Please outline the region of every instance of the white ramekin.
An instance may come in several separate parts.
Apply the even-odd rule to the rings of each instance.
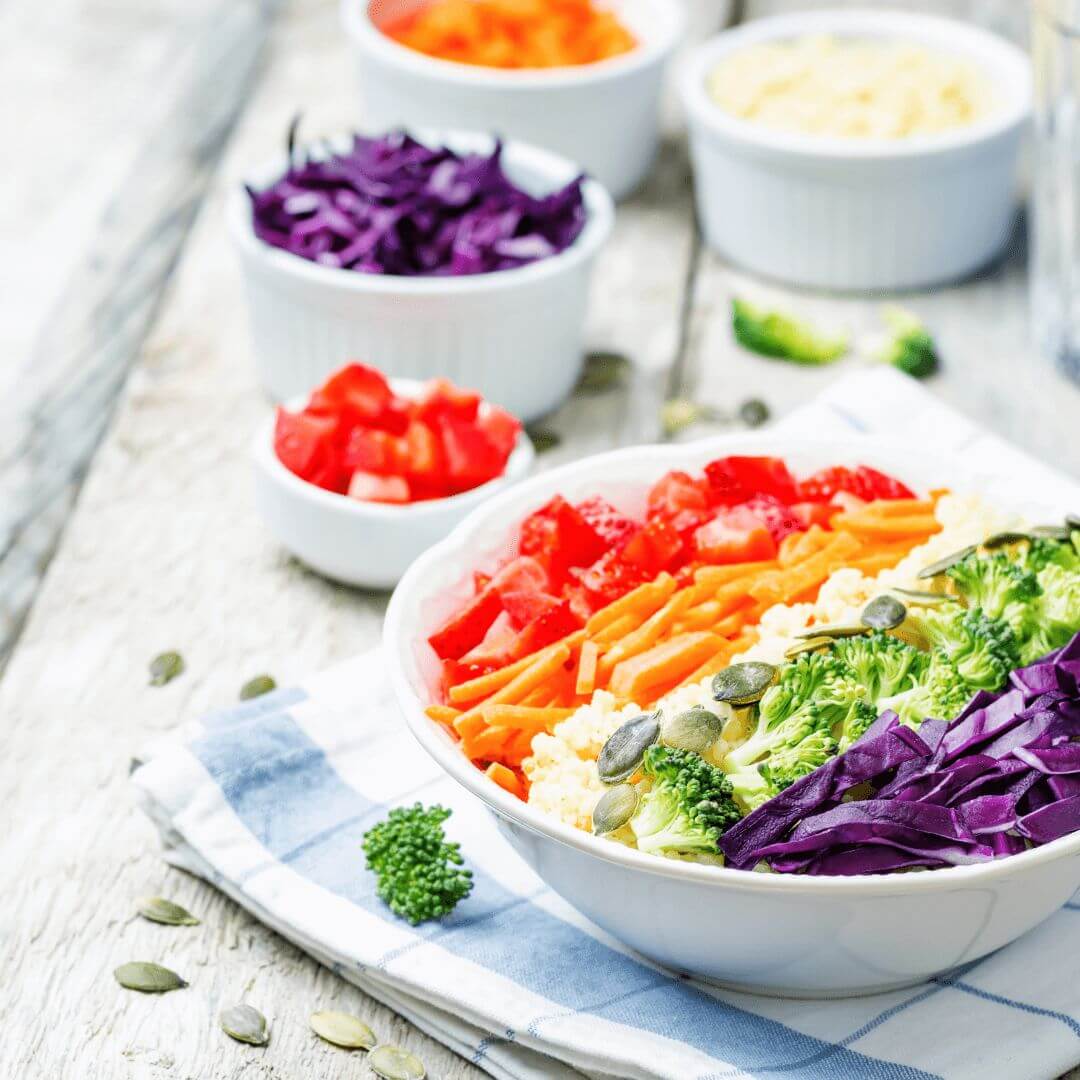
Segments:
[[[768,278],[805,286],[864,291],[921,287],[956,279],[981,267],[1001,252],[1013,228],[1017,197],[1017,156],[1031,106],[1031,65],[1022,50],[982,29],[939,17],[875,10],[828,10],[757,20],[716,36],[695,50],[684,69],[680,86],[688,117],[699,214],[708,245],[723,256]],[[708,74],[729,54],[764,41],[797,38],[809,34],[906,41],[967,58],[985,71],[999,97],[998,109],[981,122],[950,132],[898,140],[823,137],[784,133],[731,116],[710,100],[706,84]]]
[[[554,409],[571,391],[581,371],[590,276],[594,258],[612,230],[614,211],[609,194],[593,180],[582,186],[588,221],[578,238],[562,253],[515,269],[458,277],[394,277],[326,267],[261,242],[252,231],[250,199],[241,184],[232,191],[227,209],[228,226],[241,260],[258,372],[267,391],[278,401],[304,394],[350,360],[364,361],[393,377],[424,379],[441,376],[473,389],[527,421]],[[558,189],[579,174],[574,164],[547,152],[515,142],[505,145],[502,159],[509,178],[536,194]],[[423,133],[425,141],[447,145],[459,152],[490,151],[494,142],[488,135],[453,133]],[[285,172],[285,159],[252,172],[247,181],[258,190]]]
[[[642,182],[653,160],[659,140],[659,104],[664,66],[682,36],[685,16],[676,0],[616,0],[612,5],[640,43],[632,52],[593,64],[543,70],[509,70],[481,67],[437,59],[400,45],[380,30],[373,19],[382,21],[417,7],[416,0],[342,0],[341,17],[355,57],[363,124],[370,129],[433,127],[489,131],[554,151],[573,161],[620,199]]]
[[[259,425],[251,444],[256,506],[277,541],[307,566],[326,577],[345,584],[372,589],[391,589],[415,560],[430,547],[443,539],[480,504],[528,475],[535,458],[534,447],[522,431],[502,475],[484,485],[451,497],[405,505],[392,505],[360,501],[325,490],[303,480],[286,468],[274,451],[274,414]],[[396,394],[414,398],[423,387],[419,381],[394,379],[391,384]],[[286,403],[291,410],[299,410],[307,403],[306,395]]]
[[[423,713],[440,691],[440,664],[426,639],[470,593],[473,569],[489,569],[515,549],[517,526],[523,516],[558,492],[572,500],[602,493],[623,511],[639,510],[649,485],[670,469],[696,470],[723,454],[776,454],[802,475],[827,465],[864,463],[897,475],[919,491],[945,485],[959,492],[977,492],[1034,520],[1059,520],[1076,494],[1071,487],[1051,506],[1031,502],[1022,477],[975,472],[904,445],[866,438],[826,442],[749,433],[665,447],[636,447],[598,455],[533,477],[485,504],[444,541],[413,564],[392,597],[384,626],[384,654],[404,720],[423,747],[452,777],[493,810],[502,833],[542,880],[608,933],[661,965],[739,988],[788,996],[838,996],[875,992],[908,985],[979,958],[1019,937],[1057,910],[1080,886],[1080,832],[1018,855],[991,862],[924,872],[858,877],[815,877],[741,871],[651,856],[576,829],[505,792],[464,756],[458,743]]]

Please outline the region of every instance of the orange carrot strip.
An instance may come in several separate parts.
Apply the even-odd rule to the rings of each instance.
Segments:
[[[723,640],[709,632],[692,632],[672,638],[620,663],[613,672],[610,685],[612,693],[621,698],[636,699],[644,697],[651,691],[671,681],[677,681],[701,665],[723,646]]]
[[[476,735],[462,740],[462,749],[466,756],[472,760],[496,758],[504,746],[514,733],[508,729],[500,727],[489,727]]]
[[[601,645],[610,645],[635,629],[644,621],[647,616],[636,613],[629,613],[622,616],[598,632],[591,640]]]
[[[530,665],[518,674],[508,683],[489,697],[479,706],[475,705],[455,721],[455,725],[461,723],[463,718],[480,711],[483,705],[506,704],[516,704],[533,690],[550,679],[570,659],[570,650],[564,642],[549,647],[535,654]]]
[[[879,499],[869,503],[858,513],[868,515],[875,515],[888,518],[933,515],[935,505],[934,500],[926,499]]]
[[[797,551],[806,531],[791,532],[781,540],[778,546],[778,561],[781,568],[791,565],[795,560]]]
[[[845,513],[837,515],[833,520],[834,527],[839,530],[844,530],[862,536],[880,539],[897,539],[908,536],[927,536],[941,531],[942,525],[931,515],[885,518],[862,511],[854,513]]]
[[[472,738],[479,734],[488,726],[483,714],[479,712],[460,715],[453,723],[454,729],[462,739]]]
[[[754,598],[765,603],[786,602],[825,580],[833,570],[840,566],[860,549],[860,542],[849,533],[841,532],[833,535],[825,546],[818,552],[792,568],[765,575],[751,586],[749,591]]]
[[[737,564],[703,566],[697,569],[694,574],[694,582],[703,583],[707,582],[717,587],[727,584],[737,579],[752,577],[764,572],[778,568],[777,560],[770,560]]]
[[[438,704],[434,704],[427,707],[425,711],[427,716],[434,721],[443,724],[452,724],[455,719],[460,715],[460,710],[444,705]]]
[[[894,568],[903,558],[903,554],[885,553],[878,553],[865,556],[853,560],[848,564],[851,568],[856,569],[866,576],[872,576],[882,570]]]
[[[570,649],[577,647],[585,638],[585,631],[579,630],[569,635],[564,639],[495,671],[458,684],[450,688],[447,696],[452,704],[463,704],[481,700],[499,691],[525,670],[541,655],[547,650],[563,645]]]
[[[523,788],[517,776],[512,770],[501,764],[493,762],[485,769],[485,774],[500,787],[520,799],[524,798]]]
[[[639,627],[615,643],[609,651],[600,659],[597,670],[597,680],[602,683],[606,682],[614,668],[621,661],[643,652],[660,639],[684,610],[693,597],[691,589],[686,589],[674,594],[665,605],[651,616]]]
[[[512,729],[535,731],[548,729],[556,723],[572,715],[574,711],[572,708],[547,708],[516,705],[499,704],[482,707],[481,714],[490,726],[500,726]]]
[[[589,637],[595,636],[598,632],[628,613],[645,611],[645,617],[662,606],[676,590],[676,581],[670,574],[661,573],[657,578],[640,586],[593,614],[587,622],[585,629]]]
[[[599,648],[595,641],[587,640],[582,644],[576,681],[575,690],[576,694],[580,696],[591,697],[595,689],[599,654]]]

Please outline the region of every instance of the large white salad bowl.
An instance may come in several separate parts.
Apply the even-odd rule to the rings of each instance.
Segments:
[[[657,963],[737,988],[793,996],[841,996],[875,992],[912,984],[986,955],[1026,933],[1068,901],[1080,885],[1080,833],[996,862],[931,871],[860,877],[807,877],[739,871],[653,857],[566,826],[506,793],[471,764],[448,735],[424,715],[424,706],[437,699],[438,661],[425,639],[469,592],[472,572],[513,551],[516,523],[558,491],[571,499],[599,492],[625,510],[640,509],[648,485],[670,468],[698,469],[723,453],[780,454],[800,474],[831,464],[868,464],[897,475],[918,490],[947,486],[958,492],[977,492],[1036,521],[1061,519],[1071,492],[1034,497],[1022,479],[974,473],[941,459],[871,439],[811,443],[765,435],[727,437],[677,446],[634,448],[600,455],[536,477],[487,502],[411,567],[393,596],[385,624],[385,647],[395,692],[408,725],[423,747],[459,782],[487,804],[513,847],[546,883],[606,931]]]

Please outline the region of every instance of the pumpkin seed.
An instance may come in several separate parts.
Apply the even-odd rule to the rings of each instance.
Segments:
[[[603,835],[617,830],[627,823],[636,811],[639,800],[639,794],[635,786],[623,783],[611,788],[603,794],[594,807],[592,817],[594,835]]]
[[[123,964],[114,970],[114,976],[119,984],[125,988],[146,993],[162,993],[185,987],[189,984],[173,971],[155,963],[136,961]]]
[[[245,683],[241,688],[239,695],[241,701],[249,700],[273,691],[277,688],[276,681],[270,676],[265,674],[254,677]]]
[[[660,741],[670,747],[702,753],[716,742],[722,729],[722,722],[719,716],[702,706],[696,706],[668,718],[661,718]]]
[[[887,631],[895,628],[903,623],[907,616],[907,609],[900,601],[891,596],[884,595],[876,598],[866,605],[861,615],[861,619],[864,625],[873,629]]]
[[[1069,529],[1064,526],[1047,525],[1043,526],[1035,526],[1030,531],[1031,536],[1043,539],[1055,540],[1061,542],[1065,542],[1071,540],[1071,534]]]
[[[576,386],[576,391],[584,393],[599,393],[609,390],[622,382],[631,366],[628,358],[623,354],[612,351],[593,351],[586,355],[584,368]]]
[[[398,1047],[382,1044],[372,1049],[368,1056],[367,1062],[373,1072],[384,1080],[425,1080],[426,1070],[422,1062],[414,1055]]]
[[[754,398],[744,402],[739,406],[738,413],[743,423],[752,428],[758,427],[764,424],[769,420],[771,415],[769,407],[764,401]]]
[[[999,548],[1031,539],[1028,534],[1015,531],[1004,531],[991,535],[982,542],[981,547],[986,550],[993,550]]]
[[[530,424],[525,426],[526,433],[532,443],[537,454],[541,455],[558,447],[562,441],[562,437],[552,429]]]
[[[661,407],[660,416],[661,429],[666,438],[672,438],[698,422],[712,418],[715,414],[711,410],[688,399],[676,398],[665,401]]]
[[[150,679],[150,686],[163,686],[181,674],[185,668],[185,664],[181,655],[175,651],[168,651],[160,654],[153,659],[149,665]]]
[[[918,580],[926,580],[938,576],[967,558],[977,550],[977,545],[969,545],[969,546],[951,554],[923,568],[917,575]]]
[[[159,897],[143,897],[137,903],[137,913],[150,921],[166,925],[177,926],[192,926],[200,924],[200,920],[192,915],[183,907],[169,900]]]
[[[712,692],[714,699],[738,706],[749,705],[759,700],[776,679],[777,669],[771,664],[756,661],[733,664],[724,669],[715,676],[712,683]]]
[[[947,594],[907,589],[898,587],[891,590],[922,606],[935,606],[950,602],[953,598]]]
[[[831,640],[853,637],[868,633],[869,628],[865,625],[826,625],[814,626],[795,635],[798,640],[807,640],[819,638],[827,638]]]
[[[816,651],[833,644],[834,638],[822,636],[808,637],[789,647],[784,653],[785,659],[793,659],[804,653]]]
[[[1073,530],[1080,530],[1080,515],[1072,514],[1067,514],[1065,520],[1065,524],[1068,529]]]
[[[378,1040],[371,1028],[356,1017],[340,1011],[329,1010],[314,1012],[309,1019],[310,1026],[319,1037],[332,1044],[347,1049],[369,1050],[377,1044]]]
[[[659,738],[659,712],[636,717],[622,724],[606,741],[597,759],[599,777],[604,784],[616,784],[628,779],[641,766],[645,751]]]
[[[265,1045],[270,1040],[266,1019],[258,1010],[248,1004],[238,1004],[222,1011],[219,1018],[220,1025],[225,1033],[237,1041],[257,1046]]]

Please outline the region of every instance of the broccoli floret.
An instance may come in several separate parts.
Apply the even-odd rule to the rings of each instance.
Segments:
[[[413,806],[392,809],[386,819],[365,833],[363,847],[368,868],[376,874],[378,894],[393,912],[413,924],[446,916],[473,888],[472,872],[462,868],[464,862],[458,844],[446,841],[442,824],[452,812],[438,804],[427,808],[416,802]]]
[[[855,704],[840,728],[838,742],[838,751],[843,752],[853,743],[858,740],[880,715],[877,707],[868,701],[862,700]]]
[[[882,698],[877,704],[882,711],[894,710],[902,722],[912,727],[917,727],[927,718],[952,720],[962,711],[971,696],[972,692],[963,679],[956,665],[946,652],[937,648],[930,654],[919,681],[911,688],[894,695]]]
[[[882,311],[882,317],[886,325],[886,332],[874,342],[869,351],[873,358],[892,365],[912,377],[923,378],[932,374],[938,369],[939,359],[934,341],[919,318],[906,309],[894,305],[885,307]]]
[[[822,365],[836,360],[847,352],[850,344],[848,334],[824,334],[814,327],[787,314],[762,309],[736,298],[732,303],[732,325],[735,338],[743,347],[761,355],[790,360],[801,364]]]
[[[733,800],[731,783],[721,770],[694,752],[655,744],[645,751],[642,771],[653,784],[642,796],[637,810],[629,823],[639,850],[652,853],[718,852],[718,840],[723,832],[742,817],[742,813]]]
[[[1073,572],[1080,572],[1080,543],[1080,532],[1072,531],[1072,541],[1064,542],[1038,537],[1033,538],[1027,542],[1026,547],[1017,557],[1023,567],[1037,574],[1049,565],[1056,565]]]
[[[833,648],[837,657],[850,668],[854,676],[864,687],[868,701],[875,702],[881,697],[896,694],[913,685],[921,674],[926,662],[926,655],[900,639],[880,631],[838,640]]]
[[[979,607],[988,618],[1005,621],[1021,637],[1026,636],[1030,623],[1033,602],[1042,591],[1035,573],[1007,555],[1003,553],[990,556],[970,555],[946,572],[956,591],[970,607]]]
[[[729,776],[736,799],[750,812],[826,762],[840,751],[837,742],[825,731],[814,731],[794,746],[780,748],[759,764],[752,764],[740,768]]]
[[[1039,572],[1038,581],[1043,591],[1033,607],[1032,631],[1021,647],[1021,663],[1026,665],[1063,646],[1080,630],[1080,573],[1072,572],[1055,563],[1050,563]]]
[[[1003,685],[1011,671],[1020,664],[1019,640],[1005,620],[988,618],[979,607],[968,609],[952,603],[910,613],[904,625],[905,631],[913,632],[923,637],[929,647],[940,649],[950,658],[969,689],[997,690]],[[951,719],[938,715],[939,719]]]

